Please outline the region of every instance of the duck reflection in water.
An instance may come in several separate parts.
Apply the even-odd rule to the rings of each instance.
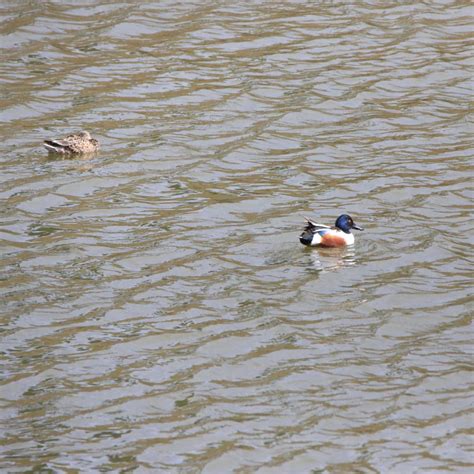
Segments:
[[[356,253],[353,246],[348,246],[344,247],[326,247],[328,248],[320,247],[314,249],[310,252],[310,256],[314,269],[320,272],[323,271],[331,271],[340,268],[355,265],[356,263]]]

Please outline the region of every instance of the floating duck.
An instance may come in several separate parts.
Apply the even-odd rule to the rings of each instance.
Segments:
[[[353,220],[348,214],[342,214],[337,219],[334,227],[332,227],[316,223],[306,217],[307,224],[300,236],[300,242],[305,245],[310,246],[314,246],[318,245],[326,247],[340,247],[354,244],[354,236],[351,232],[351,229],[364,230],[362,227],[355,225]]]
[[[62,139],[46,140],[44,141],[44,145],[48,152],[63,154],[87,154],[96,152],[99,148],[99,143],[97,139],[92,138],[89,132],[85,131],[82,131],[77,133],[71,134]]]

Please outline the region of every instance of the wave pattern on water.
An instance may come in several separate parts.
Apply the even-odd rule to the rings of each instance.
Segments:
[[[156,469],[168,472],[397,472],[470,471],[472,358],[470,249],[472,130],[469,119],[472,84],[471,14],[469,2],[236,2],[4,2],[1,8],[0,150],[2,346],[2,469],[11,472],[38,469],[69,471]],[[297,242],[304,214],[329,223],[344,210],[366,228],[350,250],[306,249]],[[100,139],[103,152],[91,159],[55,160],[40,150],[42,139],[85,128]]]

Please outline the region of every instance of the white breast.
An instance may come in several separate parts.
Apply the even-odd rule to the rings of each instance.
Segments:
[[[348,233],[341,232],[341,235],[343,235],[347,245],[351,245],[354,244],[354,236],[352,233],[346,234]]]

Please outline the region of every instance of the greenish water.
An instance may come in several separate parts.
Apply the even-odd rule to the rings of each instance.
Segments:
[[[1,7],[0,168],[1,420],[2,472],[56,472],[353,473],[470,472],[472,468],[472,206],[472,126],[469,120],[472,96],[472,10],[468,2],[149,2],[3,2]],[[306,215],[328,224],[346,211],[365,229],[351,249],[307,249],[297,242]],[[101,154],[88,159],[53,159],[41,148],[42,139],[87,128],[103,144]]]

